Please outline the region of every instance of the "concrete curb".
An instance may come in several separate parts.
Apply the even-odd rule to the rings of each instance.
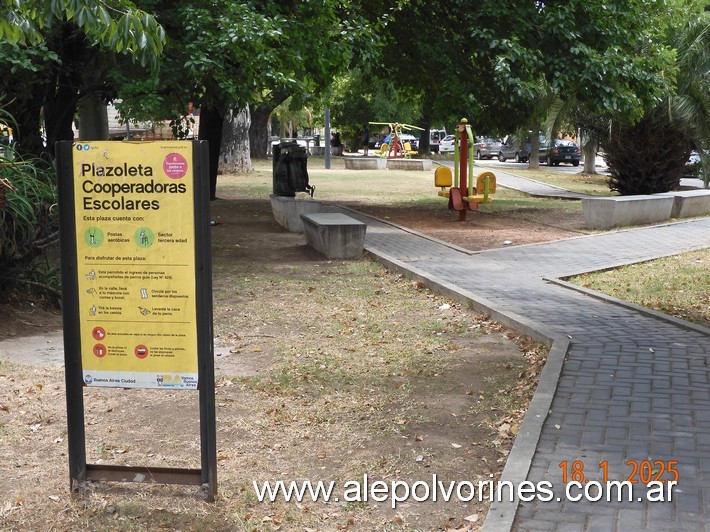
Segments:
[[[582,287],[560,279],[552,278],[544,278],[544,280],[562,287],[579,292],[593,298],[632,310],[641,314],[670,323],[683,329],[710,336],[710,328],[705,327],[691,322],[650,309],[607,295],[603,293]]]
[[[540,437],[545,420],[547,419],[570,343],[569,339],[555,334],[545,326],[516,314],[498,310],[492,301],[476,296],[471,292],[447,281],[431,278],[423,272],[388,255],[374,252],[366,248],[366,253],[391,270],[424,283],[426,287],[468,305],[473,309],[519,332],[551,346],[547,359],[539,378],[539,382],[508,457],[500,480],[517,485],[526,480]],[[492,503],[484,523],[483,531],[496,532],[512,529],[520,500],[510,502]]]
[[[528,475],[544,424],[549,412],[570,343],[569,339],[557,337],[554,341],[546,362],[539,378],[539,382],[515,440],[502,474],[501,481],[509,481],[514,486],[518,486],[527,479]],[[492,502],[482,528],[482,532],[496,532],[512,530],[520,501],[517,499],[512,502]]]

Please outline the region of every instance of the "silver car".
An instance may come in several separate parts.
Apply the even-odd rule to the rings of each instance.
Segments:
[[[503,144],[500,138],[492,137],[476,137],[474,146],[475,154],[475,158],[479,160],[482,159],[492,159],[493,157],[497,157],[501,150]]]
[[[530,143],[528,142],[525,144],[521,142],[510,134],[504,141],[498,154],[498,160],[501,162],[505,162],[509,159],[513,159],[517,163],[523,163],[528,161],[530,152]]]

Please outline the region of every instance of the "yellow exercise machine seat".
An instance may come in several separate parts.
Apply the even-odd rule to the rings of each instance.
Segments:
[[[448,188],[452,187],[453,182],[453,178],[451,169],[449,167],[441,166],[435,170],[435,186],[440,188],[438,195],[442,197],[449,197],[449,192]]]
[[[467,200],[477,203],[488,203],[494,201],[488,195],[496,193],[496,179],[494,174],[491,171],[481,172],[477,179],[476,188],[476,195],[475,195]]]

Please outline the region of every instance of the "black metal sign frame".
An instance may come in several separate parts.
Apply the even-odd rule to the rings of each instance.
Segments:
[[[88,481],[109,481],[196,485],[200,486],[199,494],[207,501],[214,501],[217,494],[217,464],[212,301],[209,166],[207,141],[192,141],[194,218],[195,288],[201,454],[201,469],[189,469],[142,466],[116,466],[86,463],[84,406],[83,397],[84,380],[82,366],[80,332],[77,251],[77,230],[75,216],[73,150],[74,142],[64,141],[56,144],[60,227],[61,266],[68,439],[68,456],[71,490],[79,493]]]

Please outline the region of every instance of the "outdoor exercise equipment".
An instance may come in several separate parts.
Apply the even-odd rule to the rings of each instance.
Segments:
[[[453,176],[450,168],[442,166],[435,169],[435,186],[439,188],[438,195],[448,198],[448,208],[459,212],[459,221],[465,221],[467,210],[476,210],[479,203],[488,203],[492,201],[490,195],[496,192],[496,177],[491,171],[485,171],[477,176],[475,188],[473,184],[474,135],[467,119],[462,118],[459,125],[455,129],[454,154],[454,165]]]
[[[401,124],[397,122],[390,122],[386,123],[380,122],[368,122],[372,125],[385,125],[389,126],[392,137],[391,136],[389,144],[383,143],[380,148],[380,153],[382,157],[393,158],[399,158],[408,157],[415,152],[412,148],[410,142],[401,142],[402,132],[403,129],[412,130],[419,130],[423,131],[424,129],[413,125],[405,124]]]

